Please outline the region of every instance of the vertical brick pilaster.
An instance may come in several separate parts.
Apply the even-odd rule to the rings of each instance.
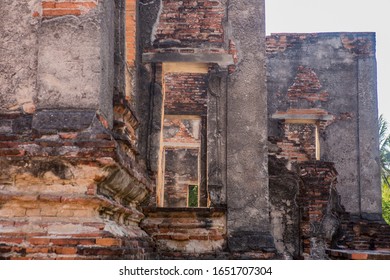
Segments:
[[[134,66],[135,62],[136,52],[136,14],[137,0],[126,0],[126,14],[125,18],[126,24],[125,28],[126,32],[125,36],[126,40],[126,60],[129,66]]]

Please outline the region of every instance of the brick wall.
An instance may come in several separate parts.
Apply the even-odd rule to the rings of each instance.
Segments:
[[[224,40],[224,33],[222,23],[225,13],[225,6],[220,1],[212,0],[198,0],[200,1],[188,0],[179,1],[173,0],[163,0],[160,17],[156,27],[155,38],[153,45],[157,48],[167,48],[174,47],[187,48],[185,47],[197,48],[207,46],[222,47]]]
[[[304,66],[298,66],[297,73],[293,83],[288,89],[287,94],[289,101],[294,102],[298,102],[303,99],[304,99],[312,103],[316,101],[324,101],[324,102],[328,100],[329,94],[324,91],[320,92],[322,86],[314,70],[308,67]]]
[[[207,74],[185,73],[167,73],[165,76],[165,114],[190,115],[207,115]]]
[[[345,248],[355,250],[367,250],[390,251],[390,242],[389,238],[390,234],[390,226],[383,220],[365,220],[359,216],[353,215],[346,213],[343,217],[341,227],[341,232],[340,237],[337,244],[341,248]]]
[[[134,206],[129,206],[132,200],[137,206],[151,189],[151,183],[140,166],[128,151],[124,151],[109,132],[107,121],[95,112],[86,110],[49,110],[35,112],[33,110],[23,113],[0,114],[0,205],[0,259],[134,259],[153,258],[153,241],[137,226],[144,215]],[[117,232],[128,232],[127,237],[118,236]]]
[[[150,208],[145,210],[146,217],[142,223],[142,228],[153,237],[157,244],[160,257],[172,259],[177,258],[185,258],[183,259],[198,258],[209,254],[211,255],[220,253],[225,249],[226,227],[226,223],[225,210],[216,208],[210,209],[203,208],[197,209],[188,209],[182,208],[174,209],[160,209]]]
[[[284,137],[282,141],[277,142],[277,146],[282,150],[277,157],[286,159],[290,162],[300,162],[312,160],[316,160],[316,141],[315,137],[316,131],[316,124],[298,124],[286,123],[281,127],[284,133]]]
[[[317,130],[324,129],[326,125],[326,121],[320,121],[321,118],[331,118],[330,114],[322,108],[329,98],[329,93],[323,90],[319,79],[316,73],[312,68],[302,65],[297,67],[294,79],[285,93],[281,93],[282,98],[278,98],[279,107],[287,108],[285,112],[276,111],[277,118],[282,120],[289,119],[296,120],[289,122],[283,122],[280,127],[282,131],[283,136],[276,144],[281,150],[277,157],[286,159],[290,162],[301,162],[305,161],[316,160]],[[287,37],[282,34],[277,42],[274,37],[270,38],[271,42],[270,45],[274,46],[276,45],[275,49],[279,49],[279,44],[286,43]],[[303,38],[292,36],[297,40]],[[305,124],[304,121],[310,122]],[[279,96],[279,93],[274,94]]]
[[[99,217],[96,209],[103,211],[103,207],[107,207],[117,215],[129,215],[118,209],[119,205],[114,205],[106,199],[89,196],[82,198],[74,193],[70,194],[63,191],[61,195],[45,194],[35,195],[29,194],[25,195],[0,193],[0,202],[4,205],[0,211],[0,259],[145,259],[154,257],[154,243],[136,224],[122,224],[104,219]],[[132,233],[126,237],[122,237],[113,232],[114,227],[118,231]],[[28,187],[38,187],[33,184]]]

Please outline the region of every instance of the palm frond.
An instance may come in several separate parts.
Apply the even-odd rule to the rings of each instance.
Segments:
[[[381,176],[382,180],[382,184],[390,188],[390,135],[388,131],[388,124],[386,120],[384,119],[383,115],[380,115],[379,120],[378,118],[379,128],[380,160]]]

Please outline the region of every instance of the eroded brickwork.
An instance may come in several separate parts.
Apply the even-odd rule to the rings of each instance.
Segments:
[[[313,70],[309,68],[304,66],[299,66],[297,72],[297,74],[292,85],[288,88],[287,95],[290,102],[295,103],[301,101],[302,99],[311,102],[312,104],[316,101],[321,101],[326,102],[330,94],[324,91],[320,92],[322,86],[317,75]]]
[[[333,163],[328,163],[318,162],[309,162],[298,165],[298,172],[303,182],[299,190],[298,203],[300,207],[301,214],[300,221],[300,231],[303,254],[306,258],[322,259],[326,258],[325,248],[330,247],[332,240],[338,229],[340,222],[340,213],[344,210],[340,208],[338,194],[335,187],[336,184],[337,174]]]
[[[316,130],[317,128],[315,124],[301,124],[285,123],[282,128],[285,134],[285,138],[280,142],[276,142],[281,151],[278,157],[287,159],[290,162],[299,162],[312,160],[316,160]]]
[[[153,184],[144,168],[137,158],[137,134],[138,122],[133,109],[125,97],[122,83],[113,83],[114,63],[120,61],[120,36],[115,37],[121,28],[115,15],[121,15],[121,5],[115,6],[112,1],[43,1],[30,6],[33,10],[27,11],[26,4],[19,4],[13,1],[3,1],[0,7],[17,7],[21,9],[9,14],[2,14],[1,21],[13,20],[16,15],[21,16],[23,24],[14,23],[24,31],[24,21],[33,23],[35,32],[25,39],[16,39],[15,43],[25,48],[26,43],[31,51],[28,63],[8,57],[1,57],[6,63],[6,73],[20,67],[36,69],[28,74],[23,69],[22,74],[35,79],[36,83],[23,85],[23,90],[13,100],[8,98],[12,94],[12,80],[6,79],[4,91],[0,93],[1,106],[0,125],[0,258],[5,259],[136,259],[155,258],[154,241],[138,226],[144,217],[139,206],[151,192]],[[33,34],[38,43],[30,44]],[[39,14],[45,19],[38,21]]]
[[[167,73],[165,76],[165,114],[186,115],[194,115],[203,116],[207,114],[207,74],[185,73]]]
[[[361,217],[350,215],[346,213],[342,218],[342,221],[340,237],[338,241],[338,245],[341,249],[364,250],[376,250],[381,252],[390,250],[390,240],[387,238],[390,234],[390,227],[385,221],[381,220],[374,220],[362,219]]]
[[[158,49],[177,47],[182,48],[179,52],[189,53],[193,53],[195,48],[205,48],[210,47],[218,49],[223,47],[224,39],[223,20],[225,16],[225,8],[224,1],[208,0],[197,1],[189,0],[180,1],[170,0],[163,0],[159,20],[155,27],[155,30],[153,46]]]
[[[268,107],[267,102],[264,52],[264,1],[240,0],[231,5],[225,0],[142,1],[128,0],[51,0],[22,2],[5,0],[0,2],[0,41],[4,53],[0,58],[0,259],[59,259],[242,258],[327,258],[325,248],[388,250],[387,227],[375,218],[379,210],[372,185],[376,169],[373,129],[377,126],[370,116],[375,112],[375,39],[373,33],[276,34],[266,38],[268,58]],[[188,207],[189,187],[198,184],[198,206]],[[341,174],[339,187],[335,187],[337,173],[333,164],[314,160],[320,157],[319,143],[323,159],[334,162]],[[270,117],[269,127],[271,144],[267,146],[267,109]],[[266,168],[269,150],[271,154],[269,172]],[[343,203],[352,214],[344,213]],[[162,188],[157,188],[155,182],[162,182]]]
[[[277,153],[277,157],[286,159],[288,164],[319,159],[320,148],[319,135],[324,129],[328,123],[325,119],[331,120],[333,117],[323,108],[329,100],[329,93],[323,90],[321,83],[315,71],[307,66],[300,65],[296,70],[294,79],[286,92],[274,94],[281,97],[279,99],[278,110],[271,117],[280,120],[279,127],[281,131],[281,139],[272,138],[281,151]]]
[[[356,56],[363,57],[371,57],[375,56],[375,41],[374,41],[370,38],[364,34],[359,35],[353,34],[344,34],[341,36],[341,40],[344,48],[346,49]]]
[[[226,246],[226,224],[225,209],[210,209],[203,208],[197,209],[152,209],[146,209],[147,217],[142,223],[142,228],[152,236],[156,241],[158,245],[160,256],[164,258],[202,258],[203,255],[215,256],[222,253]]]
[[[355,213],[380,213],[380,188],[378,162],[377,163],[378,150],[368,143],[377,143],[376,94],[376,84],[375,61],[375,33],[331,33],[285,34],[272,34],[267,37],[267,48],[269,131],[275,141],[286,142],[285,122],[296,123],[311,122],[316,124],[318,132],[317,136],[318,158],[335,163],[338,171],[340,183],[337,187],[347,211]]]
[[[2,187],[0,192],[1,254],[2,259],[75,259],[152,258],[154,253],[152,240],[137,225],[144,216],[136,207],[147,195],[151,183],[131,156],[126,155],[103,125],[98,118],[93,112],[78,111],[58,112],[46,112],[42,111],[29,116],[1,115],[9,126],[0,136],[0,148],[1,160],[0,183]],[[116,162],[127,168],[132,167],[126,171],[118,166]]]
[[[268,167],[270,176],[269,181],[270,190],[271,222],[275,244],[278,254],[285,259],[299,259],[301,256],[301,242],[299,237],[300,227],[300,214],[298,200],[299,189],[302,182],[298,174],[287,169],[284,161],[273,156],[269,156]],[[270,151],[274,146],[270,145]]]

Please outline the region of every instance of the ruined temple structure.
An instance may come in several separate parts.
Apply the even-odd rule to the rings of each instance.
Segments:
[[[0,7],[0,259],[357,259],[389,258],[390,228],[382,221],[377,125],[375,33],[274,34],[265,37],[264,0],[1,0]]]

